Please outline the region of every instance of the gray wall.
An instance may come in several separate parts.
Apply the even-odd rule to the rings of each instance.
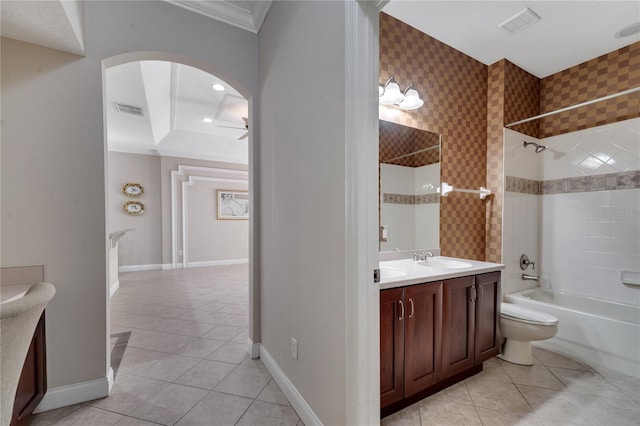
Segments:
[[[260,145],[261,243],[262,344],[306,400],[324,424],[333,425],[346,424],[346,350],[345,261],[346,249],[345,226],[345,100],[343,90],[345,67],[345,5],[341,2],[274,2],[260,32],[260,103],[259,107]],[[291,336],[298,339],[299,360],[294,360],[291,355]]]
[[[108,159],[108,181],[109,193],[108,202],[109,232],[113,232],[128,229],[134,229],[119,240],[119,266],[134,265],[160,265],[162,261],[162,215],[161,204],[162,192],[160,174],[160,156],[154,156],[113,152],[109,152]],[[141,201],[145,207],[144,214],[137,216],[126,215],[123,211],[123,204],[129,201]],[[122,192],[122,187],[127,183],[138,183],[143,186],[144,192],[142,196],[134,198],[125,196]]]
[[[190,12],[164,2],[86,2],[86,56],[80,57],[7,39],[2,39],[2,169],[2,260],[2,266],[44,264],[45,278],[56,286],[57,294],[47,309],[47,349],[49,389],[105,377],[107,372],[107,236],[108,228],[105,213],[105,151],[103,126],[102,69],[104,59],[130,52],[163,52],[191,59],[189,65],[197,66],[226,80],[252,102],[258,79],[257,35],[250,33]],[[159,58],[150,53],[145,58]]]

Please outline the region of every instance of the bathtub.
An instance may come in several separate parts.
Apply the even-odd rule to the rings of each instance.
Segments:
[[[562,292],[557,292],[536,288],[506,295],[506,302],[523,305],[536,310],[549,313],[557,317],[559,321],[557,335],[552,339],[533,343],[537,346],[567,355],[595,367],[602,366],[640,379],[640,307]]]

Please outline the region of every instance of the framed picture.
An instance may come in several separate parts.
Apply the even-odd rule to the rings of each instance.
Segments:
[[[142,202],[138,201],[128,201],[130,202],[126,202],[123,206],[123,212],[129,215],[140,215],[144,213],[144,205]]]
[[[225,190],[217,190],[217,220],[248,220],[249,216],[249,199],[247,191]]]
[[[139,197],[144,193],[144,189],[142,185],[137,183],[127,183],[123,186],[122,191],[126,196],[131,197]]]

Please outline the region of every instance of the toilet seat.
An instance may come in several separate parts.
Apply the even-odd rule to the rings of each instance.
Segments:
[[[533,310],[523,306],[510,303],[501,303],[501,317],[531,324],[546,326],[553,326],[558,324],[558,319],[553,315],[543,312]]]

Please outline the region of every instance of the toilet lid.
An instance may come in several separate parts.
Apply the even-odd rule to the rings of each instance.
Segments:
[[[553,315],[543,312],[533,310],[521,305],[510,303],[501,303],[501,314],[502,316],[516,319],[531,323],[546,325],[554,325],[558,323],[558,319]]]

